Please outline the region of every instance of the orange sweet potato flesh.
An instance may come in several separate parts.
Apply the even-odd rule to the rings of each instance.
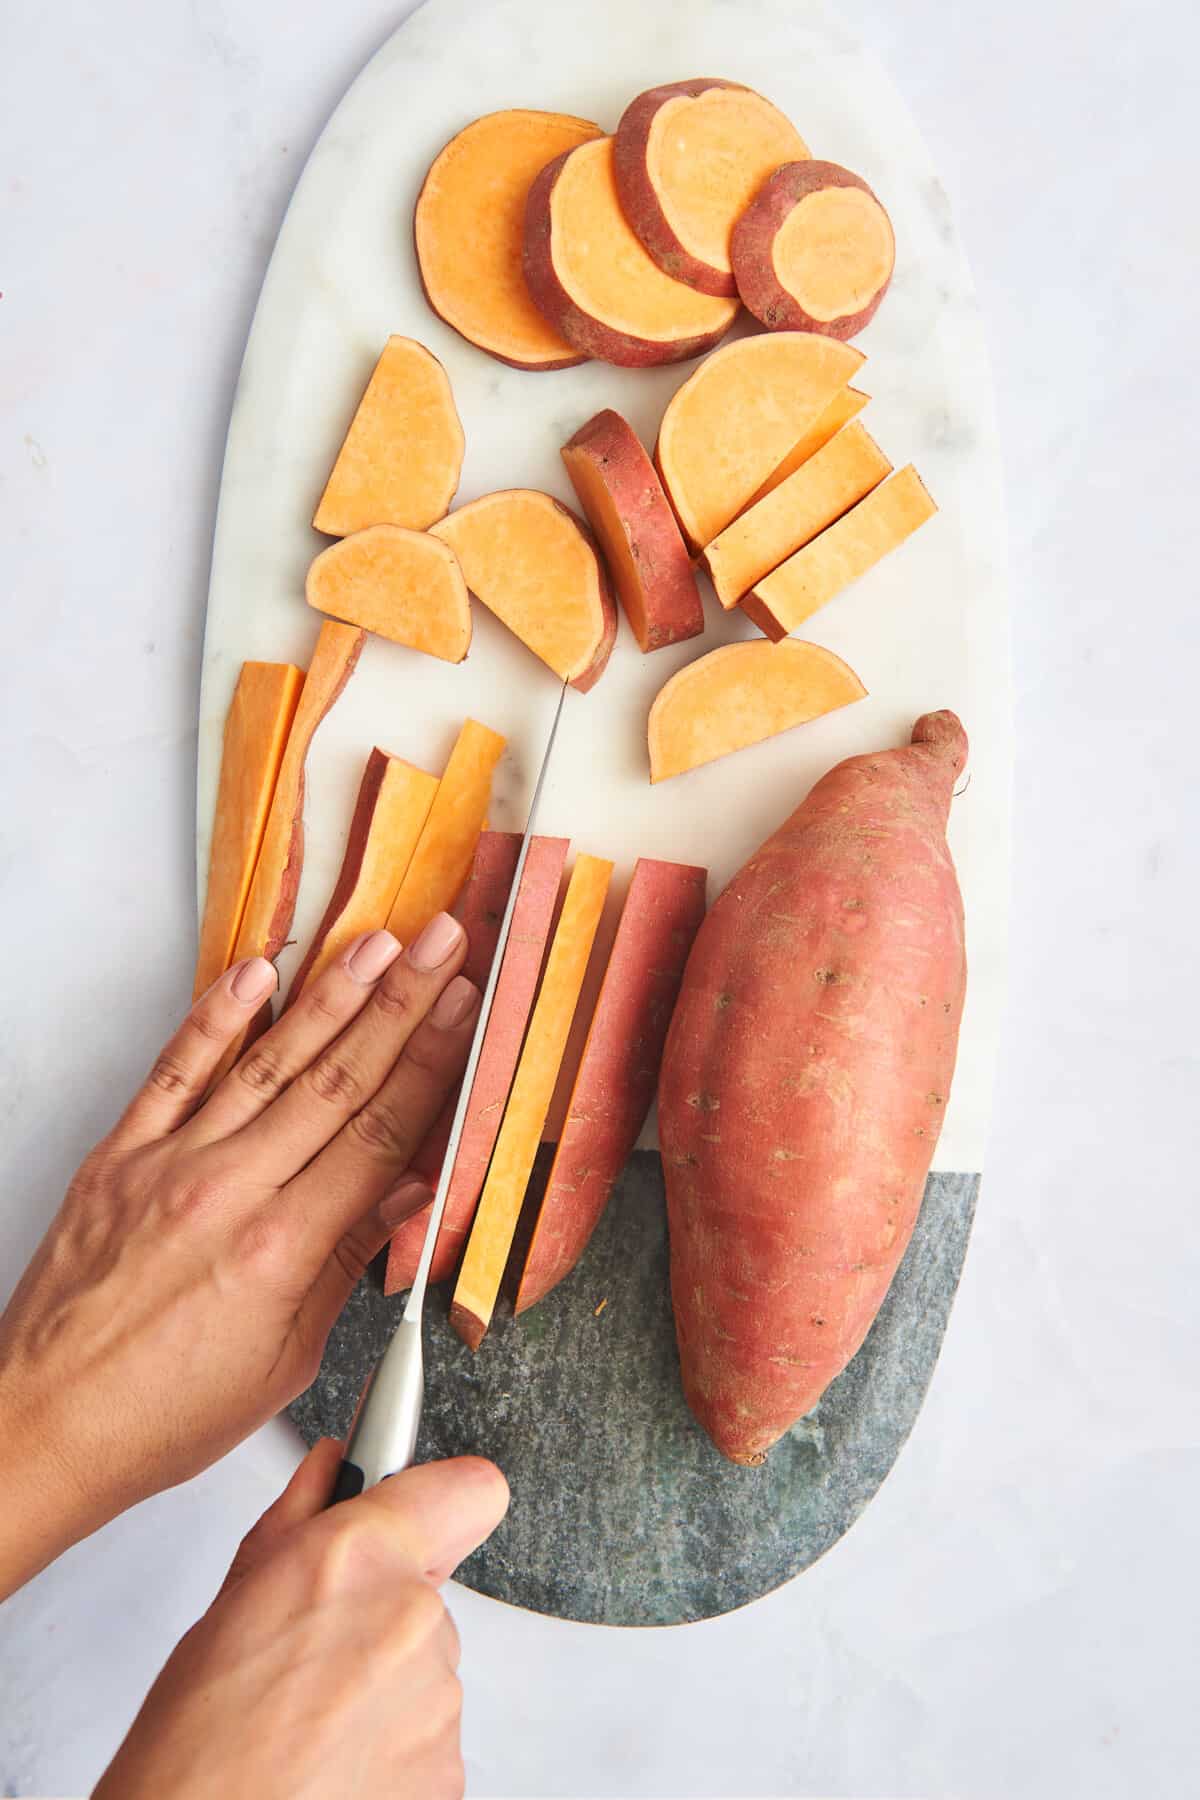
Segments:
[[[289,664],[244,662],[226,720],[203,917],[201,923],[193,998],[197,998],[230,966],[261,845],[282,758],[304,680],[303,671]]]
[[[722,606],[730,610],[754,584],[846,512],[892,472],[892,464],[860,423],[851,423],[767,495],[732,521],[701,555]]]
[[[515,1302],[517,1314],[535,1304],[575,1267],[602,1215],[612,1189],[636,1143],[655,1095],[665,1038],[690,948],[705,913],[705,869],[650,859],[638,859],[594,1013]]]
[[[664,273],[644,249],[623,212],[614,179],[612,139],[602,137],[557,157],[539,174],[530,189],[526,212],[524,267],[529,292],[545,317],[581,354],[622,366],[643,367],[686,359],[704,353],[724,335],[738,312],[738,299],[705,295]]]
[[[678,671],[657,695],[648,718],[648,743],[652,784],[659,782],[758,742],[863,698],[866,691],[854,671],[830,650],[797,639],[773,645],[759,639],[721,646]]]
[[[273,960],[284,946],[293,917],[303,864],[304,846],[303,819],[306,757],[318,726],[342,692],[358,660],[366,636],[363,631],[340,623],[323,622],[303,686],[280,766],[259,856],[238,935],[233,961],[259,955]]]
[[[471,642],[470,596],[456,557],[447,545],[429,533],[390,525],[379,525],[356,532],[318,554],[310,566],[306,580],[306,599],[314,608],[413,649],[453,663],[463,661]]]
[[[306,984],[330,966],[359,935],[384,927],[393,902],[431,808],[438,786],[437,778],[375,747],[368,757],[350,825],[342,866],[325,912],[293,980],[287,1004],[292,1004]]]
[[[414,221],[415,247],[427,300],[437,314],[465,338],[505,364],[528,370],[553,370],[577,364],[585,358],[543,317],[531,298],[523,275],[523,257],[526,199],[535,177],[553,158],[602,133],[599,126],[574,116],[519,109],[492,113],[474,121],[448,143],[431,166],[418,199]]]
[[[505,748],[506,739],[470,718],[460,730],[418,840],[389,911],[385,926],[404,945],[412,944],[436,913],[452,909],[467,879],[487,815],[494,771]]]
[[[890,283],[895,261],[895,243],[890,218],[863,178],[835,163],[809,160],[786,163],[768,177],[738,220],[732,235],[732,259],[739,294],[751,312],[770,329],[807,330],[847,339],[856,336],[873,317]]]
[[[589,531],[573,513],[548,494],[526,488],[491,493],[453,512],[432,531],[455,552],[470,591],[563,680],[581,691],[589,690],[604,672],[616,638],[617,612],[607,575]]]
[[[626,616],[643,653],[700,635],[704,629],[703,606],[692,565],[673,513],[649,456],[624,417],[609,408],[591,418],[562,449],[562,458],[580,502],[603,551]]]
[[[353,418],[313,518],[313,527],[331,536],[343,536],[385,523],[421,530],[446,513],[457,489],[466,443],[446,372],[435,356],[415,339],[394,335],[388,339]]]
[[[477,1349],[491,1319],[584,977],[612,872],[612,863],[581,853],[572,872],[537,999],[455,1287],[449,1322],[473,1351]]]
[[[812,333],[773,333],[738,340],[707,358],[674,395],[661,420],[655,462],[686,537],[697,550],[708,544],[743,508],[861,366],[863,355],[849,345]]]
[[[912,465],[908,464],[753,587],[741,600],[741,608],[768,637],[777,642],[801,625],[810,615],[869,570],[938,511]]]
[[[747,503],[752,506],[776,488],[858,415],[868,403],[870,396],[853,387],[848,387],[839,391]]]
[[[765,180],[779,164],[808,156],[806,146],[790,121],[762,96],[741,85],[711,77],[659,85],[634,99],[623,114],[615,138],[615,176],[623,209],[640,241],[661,270],[706,294],[729,296],[737,293],[731,253],[731,236],[735,223]]]
[[[966,980],[962,902],[944,833],[952,792],[966,755],[966,734],[953,714],[940,711],[916,721],[910,747],[854,757],[833,770],[734,878],[704,921],[692,952],[668,1037],[659,1094],[659,1126],[668,1199],[672,1294],[685,1397],[717,1448],[735,1463],[755,1466],[795,1421],[810,1412],[865,1339],[911,1236],[950,1089]]]
[[[479,841],[470,875],[454,912],[467,933],[467,951],[462,973],[482,990],[487,982],[520,851],[521,838],[518,834],[485,831]],[[475,1186],[460,1180],[451,1188],[431,1265],[430,1279],[434,1284],[448,1279],[455,1269],[470,1225],[484,1172],[482,1168]],[[424,1241],[430,1208],[426,1206],[399,1226],[390,1243],[384,1292],[391,1294],[412,1286]],[[437,1121],[411,1162],[412,1168],[436,1188],[447,1149],[458,1099],[457,1088],[448,1098]],[[515,1066],[520,1034],[519,1030],[511,1064]],[[490,1038],[494,1009],[486,1036]],[[473,1119],[466,1128],[473,1131]]]

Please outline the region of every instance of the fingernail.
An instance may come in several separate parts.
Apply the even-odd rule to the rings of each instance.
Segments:
[[[363,984],[370,984],[378,980],[400,953],[402,947],[397,939],[387,930],[376,930],[359,940],[348,953],[345,960],[345,968],[352,978]]]
[[[276,990],[277,980],[275,967],[264,957],[255,957],[246,961],[237,968],[230,985],[230,993],[240,1004],[253,1005],[260,1003]]]
[[[430,1019],[435,1026],[445,1030],[462,1024],[477,1009],[481,997],[479,991],[470,980],[459,975],[447,987],[439,997],[430,1012]]]
[[[440,967],[458,946],[464,934],[462,926],[448,913],[443,912],[438,914],[430,921],[410,948],[409,957],[412,964],[417,969],[428,972]]]
[[[378,1211],[381,1221],[387,1228],[395,1228],[432,1201],[432,1191],[426,1182],[415,1177],[402,1182],[379,1203]]]

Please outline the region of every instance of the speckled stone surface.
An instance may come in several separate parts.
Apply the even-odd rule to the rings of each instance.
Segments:
[[[737,1469],[718,1455],[683,1403],[668,1290],[665,1204],[658,1152],[642,1151],[633,1158],[579,1267],[542,1302],[516,1322],[506,1309],[474,1357],[447,1326],[447,1290],[432,1294],[426,1322],[426,1405],[419,1459],[476,1451],[495,1459],[511,1482],[512,1506],[501,1528],[460,1568],[457,1578],[480,1592],[522,1607],[572,1620],[627,1626],[671,1625],[718,1615],[766,1594],[808,1567],[847,1530],[883,1482],[916,1418],[936,1360],[965,1254],[979,1183],[977,1174],[932,1174],[914,1235],[883,1309],[861,1351],[813,1412],[776,1446],[763,1470]],[[346,1434],[362,1385],[403,1309],[368,1276],[333,1331],[319,1378],[290,1410],[305,1439]]]

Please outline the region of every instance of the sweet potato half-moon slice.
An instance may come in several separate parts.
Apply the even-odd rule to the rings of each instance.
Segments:
[[[624,366],[648,366],[691,358],[712,347],[730,327],[738,309],[738,300],[705,295],[664,273],[645,250],[623,212],[613,176],[613,139],[602,137],[556,158],[534,180],[527,203],[524,269],[529,290],[545,318],[582,354]]]
[[[740,295],[751,312],[770,329],[807,330],[846,339],[856,336],[872,319],[890,283],[895,259],[895,240],[889,216],[867,183],[854,173],[832,162],[810,160],[786,163],[769,177],[734,227],[732,242],[733,266]]]
[[[761,640],[735,643],[714,650],[678,672],[658,694],[649,713],[648,738],[652,782],[659,782],[761,741],[864,697],[867,690],[853,671],[835,654],[815,644],[792,640],[776,645]]]
[[[446,516],[432,531],[455,551],[470,591],[563,680],[586,692],[603,672],[615,641],[617,614],[607,576],[588,531],[570,511],[545,492],[515,488],[486,495]]]
[[[816,334],[798,332],[763,335],[737,340],[711,355],[678,390],[662,415],[655,460],[680,523],[695,548],[706,546],[735,517],[861,366],[862,353],[836,340]]]
[[[570,115],[517,109],[492,113],[476,120],[448,142],[429,169],[415,209],[414,237],[422,281],[431,308],[459,334],[502,362],[526,370],[552,370],[572,366],[585,358],[536,308],[527,288],[522,266],[526,199],[535,177],[556,156],[602,134],[600,126]]]
[[[332,536],[342,536],[383,523],[421,530],[446,513],[457,490],[465,448],[465,439],[446,372],[436,357],[416,340],[394,334],[384,347],[353,418],[313,518],[314,528]]]
[[[306,599],[315,609],[422,652],[453,663],[462,662],[470,646],[471,632],[469,592],[454,552],[447,544],[426,532],[382,524],[350,535],[319,554],[310,566],[306,581]]]
[[[764,97],[743,86],[713,77],[660,85],[638,96],[623,113],[615,139],[615,177],[623,209],[641,243],[662,271],[706,294],[729,296],[738,293],[731,255],[731,235],[735,222],[775,167],[808,156],[806,145],[790,121]]]

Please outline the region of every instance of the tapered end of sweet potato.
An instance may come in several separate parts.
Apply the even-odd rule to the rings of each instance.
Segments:
[[[912,744],[925,744],[950,760],[955,774],[965,766],[969,745],[965,729],[955,712],[944,709],[922,715],[914,724],[911,738]]]

